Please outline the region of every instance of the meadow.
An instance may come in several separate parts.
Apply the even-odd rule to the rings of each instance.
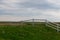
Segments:
[[[24,23],[27,25],[14,25],[16,26],[8,25],[1,25],[0,28],[0,40],[60,40],[60,32],[55,32],[57,31],[51,28],[46,26],[45,23],[36,24],[35,23],[33,27],[31,23]]]

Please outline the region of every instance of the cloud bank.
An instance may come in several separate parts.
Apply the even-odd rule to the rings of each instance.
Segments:
[[[60,18],[60,0],[0,0],[0,21],[3,21],[1,20],[6,21],[15,21],[28,19],[35,18],[35,19],[38,18],[40,18],[38,19],[42,18],[55,21],[59,21],[60,20],[59,16]]]

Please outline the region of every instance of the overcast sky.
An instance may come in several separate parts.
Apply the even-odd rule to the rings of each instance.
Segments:
[[[56,21],[60,21],[60,0],[0,0],[0,21],[18,21],[28,19],[34,18],[37,19],[35,18],[39,19],[37,18],[42,19],[40,18],[45,19]]]

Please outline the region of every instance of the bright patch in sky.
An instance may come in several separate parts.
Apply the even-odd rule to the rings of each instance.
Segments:
[[[16,0],[3,0],[3,2],[8,3],[13,3],[18,1]]]
[[[48,2],[58,5],[60,5],[60,0],[48,0]]]

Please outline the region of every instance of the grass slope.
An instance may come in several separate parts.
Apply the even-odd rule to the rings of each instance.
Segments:
[[[35,24],[34,27],[30,24],[26,24],[28,25],[18,26],[0,26],[0,40],[60,40],[60,33],[57,33],[56,30],[53,29],[45,26],[44,24],[37,24],[39,25]]]

